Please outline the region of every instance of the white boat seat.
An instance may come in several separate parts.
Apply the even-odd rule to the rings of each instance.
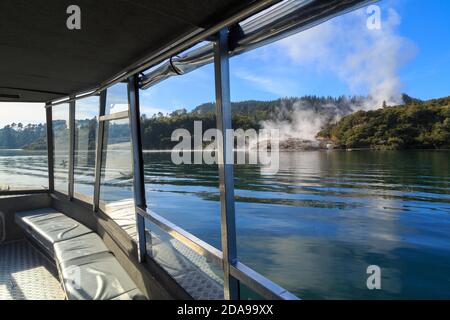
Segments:
[[[15,216],[16,223],[26,230],[34,238],[52,255],[54,255],[54,249],[53,245],[58,242],[74,238],[85,234],[92,233],[92,231],[82,224],[51,208],[46,208],[37,210],[18,212]]]
[[[99,253],[110,252],[99,236],[95,233],[92,232],[81,236],[63,241],[57,242],[54,245],[54,249],[55,257],[59,264],[72,260],[88,256]]]
[[[64,262],[60,264],[64,287],[69,300],[108,300],[117,298],[126,299],[126,298],[134,300],[144,298],[134,283],[123,268],[111,253],[105,252]]]
[[[62,213],[50,208],[29,211],[17,212],[15,216],[16,223],[20,226],[48,252],[55,259],[67,298],[71,300],[107,300],[111,299],[126,300],[145,299],[145,296],[141,293],[127,273],[108,249],[100,237],[87,227]]]

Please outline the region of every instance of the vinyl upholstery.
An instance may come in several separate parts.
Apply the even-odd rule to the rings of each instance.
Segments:
[[[120,300],[145,299],[145,297],[140,291],[124,269],[109,250],[97,234],[75,220],[51,208],[46,208],[31,211],[17,212],[15,218],[17,223],[51,255],[55,258],[64,289],[69,300],[105,300],[116,299]]]

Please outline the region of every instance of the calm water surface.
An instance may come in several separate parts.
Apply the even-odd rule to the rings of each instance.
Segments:
[[[28,151],[15,149],[13,150],[4,150],[0,149],[0,190],[5,189],[23,189],[32,188],[37,189],[44,188],[48,188],[48,157],[46,151]]]
[[[259,166],[235,166],[236,210],[238,241],[238,256],[241,261],[304,299],[317,298],[370,298],[450,298],[450,151],[404,151],[400,152],[360,151],[281,152],[279,173],[275,175],[262,174]],[[169,153],[148,152],[144,154],[147,198],[150,208],[200,238],[220,248],[220,218],[217,167],[202,165],[172,165]],[[45,154],[28,154],[0,151],[0,183],[22,179],[23,173],[34,175],[38,184],[45,170]],[[382,290],[368,290],[366,268],[370,265],[378,265],[382,272]],[[123,180],[107,187],[117,198],[131,192],[131,180],[124,174]],[[87,168],[76,175],[79,189],[91,193],[92,168]]]

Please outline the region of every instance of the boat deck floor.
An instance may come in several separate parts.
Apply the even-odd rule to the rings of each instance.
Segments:
[[[51,265],[47,258],[36,249],[26,240],[4,243],[0,245],[0,300],[61,300],[65,299],[65,295],[58,279],[56,267]]]

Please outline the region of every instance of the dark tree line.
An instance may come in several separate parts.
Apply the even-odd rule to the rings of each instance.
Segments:
[[[16,149],[23,148],[29,144],[42,138],[46,136],[46,124],[30,124],[24,125],[21,123],[13,123],[6,126],[0,130],[0,149]]]
[[[331,97],[305,96],[300,98],[290,97],[269,101],[260,101],[252,100],[232,103],[232,120],[234,128],[241,128],[245,130],[250,128],[259,129],[262,121],[273,120],[290,121],[294,110],[312,110],[319,114],[329,116],[330,120],[340,115],[342,119],[337,123],[328,123],[318,135],[319,138],[332,140],[339,146],[350,148],[360,147],[365,148],[397,149],[412,148],[450,148],[450,97],[426,101],[422,101],[403,94],[404,105],[392,107],[385,106],[373,111],[360,111],[353,113],[353,109],[363,105],[365,98],[356,96],[352,97],[344,96],[335,98]],[[179,142],[171,140],[172,132],[176,129],[184,128],[192,134],[194,130],[194,121],[201,121],[203,132],[216,126],[215,107],[214,103],[204,103],[189,112],[185,109],[180,109],[168,114],[159,113],[148,117],[142,114],[141,125],[144,149],[170,149]],[[42,124],[30,124],[25,126],[19,123],[5,126],[0,132],[0,148],[13,148],[46,149],[46,126]],[[106,124],[105,137],[109,143],[118,143],[129,141],[129,124],[125,122],[112,122]],[[77,120],[76,140],[80,132],[84,132],[83,137],[89,140],[89,150],[95,151],[97,118],[82,120]],[[63,120],[55,120],[53,124],[54,131],[68,139],[67,123]]]
[[[245,130],[252,128],[256,130],[260,130],[261,121],[272,120],[290,121],[293,114],[294,109],[303,109],[314,110],[315,112],[328,114],[331,120],[337,114],[342,115],[350,113],[353,107],[363,103],[363,97],[352,97],[342,96],[337,98],[329,97],[305,96],[300,98],[294,97],[290,97],[269,101],[260,101],[252,100],[237,102],[232,102],[232,118],[233,128],[241,128]],[[165,115],[161,113],[156,114],[151,117],[142,116],[141,123],[143,142],[144,149],[155,149],[159,150],[170,149],[178,143],[171,140],[171,135],[174,130],[180,128],[186,129],[192,134],[194,130],[194,121],[202,121],[202,126],[203,132],[211,128],[216,128],[215,103],[205,103],[188,112],[184,109],[180,109]]]
[[[319,134],[320,137],[333,140],[337,145],[348,148],[400,149],[425,148],[437,149],[442,148],[450,148],[450,97],[425,101],[420,101],[416,99],[409,100],[405,105],[384,108],[372,111],[359,111],[344,117],[336,124],[332,124],[323,129]]]

